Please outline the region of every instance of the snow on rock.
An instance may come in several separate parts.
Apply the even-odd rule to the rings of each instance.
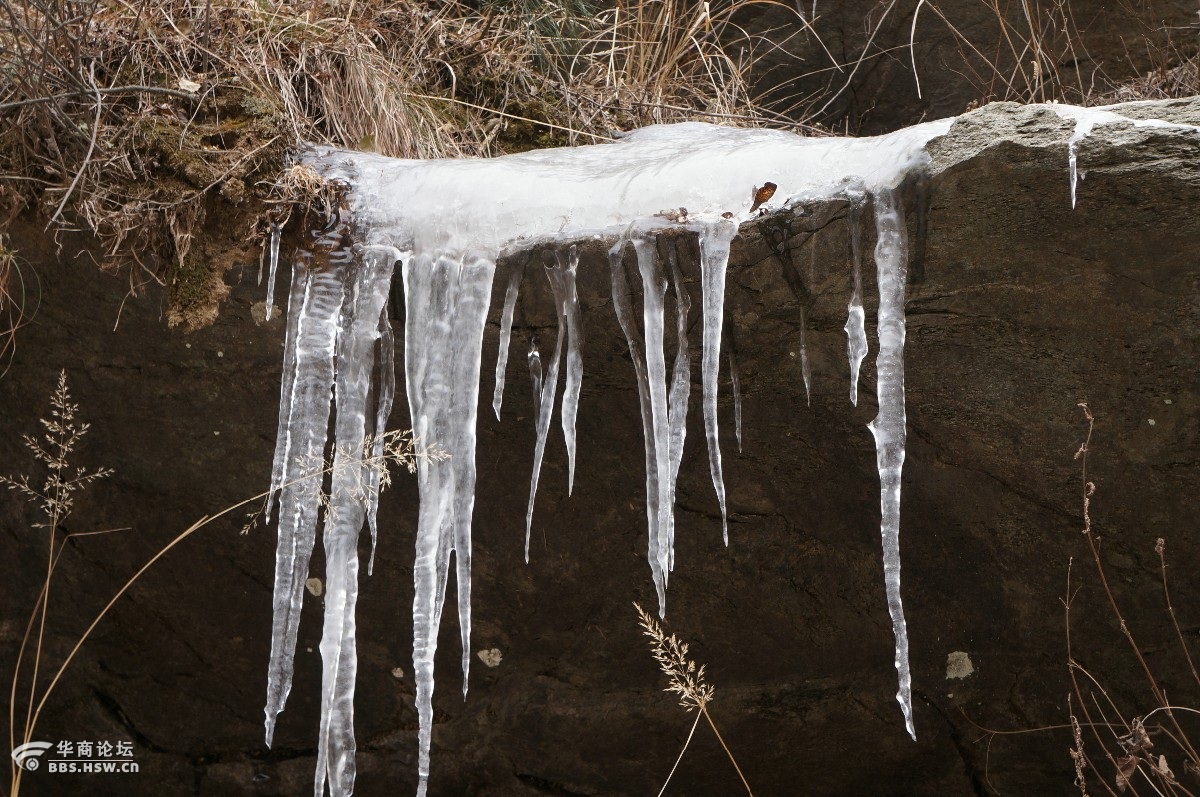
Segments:
[[[727,515],[719,439],[717,388],[729,248],[739,224],[773,208],[844,194],[848,183],[876,197],[880,244],[875,248],[880,284],[879,417],[871,424],[879,453],[887,591],[896,635],[901,704],[912,733],[907,647],[899,598],[899,485],[904,435],[902,348],[905,242],[902,218],[891,192],[912,166],[925,160],[924,144],[947,131],[953,120],[941,120],[870,139],[807,138],[779,131],[733,129],[698,123],[649,126],[610,144],[530,152],[494,159],[404,160],[327,148],[311,148],[302,160],[345,188],[344,214],[294,263],[271,494],[279,496],[279,534],[266,719],[268,744],[290,688],[298,622],[320,505],[331,403],[335,398],[333,474],[324,525],[327,559],[321,724],[315,789],[341,797],[353,790],[354,609],[358,579],[357,538],[365,521],[375,540],[378,476],[363,461],[369,433],[383,432],[395,387],[386,299],[391,270],[401,268],[405,295],[404,370],[414,437],[428,453],[416,462],[420,501],[416,539],[413,655],[418,719],[418,795],[426,792],[429,772],[435,649],[452,557],[456,574],[464,695],[470,661],[471,527],[474,505],[476,428],[482,340],[497,260],[542,243],[557,247],[558,265],[547,270],[558,311],[559,333],[544,375],[536,339],[530,342],[528,360],[535,399],[537,440],[526,525],[526,548],[564,341],[567,355],[562,421],[573,486],[576,414],[582,375],[582,328],[575,285],[578,253],[561,245],[593,236],[619,241],[609,254],[614,307],[635,367],[645,438],[648,556],[662,614],[673,553],[675,484],[682,456],[690,379],[687,331],[688,296],[665,228],[697,237],[701,254],[702,404],[710,467],[728,545]],[[493,407],[499,417],[514,307],[521,279],[521,267],[510,276],[502,318]],[[852,375],[865,352],[859,278],[847,328]],[[623,253],[632,240],[643,288],[642,330],[633,311]],[[668,276],[675,287],[676,354],[669,378],[664,339]],[[372,392],[370,378],[377,351],[380,371]],[[658,251],[666,243],[668,275]],[[368,455],[380,455],[376,436]],[[271,263],[278,257],[272,230]]]
[[[1078,166],[1078,146],[1096,127],[1116,123],[1130,124],[1139,128],[1154,128],[1177,129],[1200,133],[1200,126],[1170,122],[1157,119],[1137,119],[1126,116],[1113,110],[1116,106],[1104,106],[1087,108],[1053,103],[1048,106],[1062,118],[1075,121],[1075,128],[1068,142],[1068,168],[1072,209],[1076,206],[1077,179],[1079,175]],[[1121,107],[1128,108],[1139,103],[1127,103]]]

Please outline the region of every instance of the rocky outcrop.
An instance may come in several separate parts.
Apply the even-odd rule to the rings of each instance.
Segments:
[[[756,794],[1065,794],[1072,786],[1069,656],[1088,669],[1128,721],[1156,706],[1106,601],[1082,537],[1081,465],[1073,457],[1087,430],[1077,402],[1086,401],[1098,419],[1090,453],[1091,513],[1106,573],[1133,635],[1175,705],[1200,705],[1163,602],[1156,539],[1165,538],[1172,596],[1186,641],[1200,645],[1200,549],[1187,529],[1200,510],[1200,136],[1172,129],[1105,125],[1079,144],[1078,206],[1070,207],[1066,144],[1075,125],[1047,107],[995,105],[964,115],[932,146],[929,179],[908,191],[909,229],[919,256],[909,275],[907,366],[909,449],[904,475],[902,542],[918,742],[908,739],[898,708],[879,553],[878,483],[868,422],[874,415],[873,335],[856,408],[848,402],[844,325],[849,289],[846,206],[830,202],[756,220],[734,241],[726,311],[740,370],[746,440],[739,454],[733,435],[731,388],[723,382],[721,405],[731,545],[723,547],[698,414],[691,418],[678,491],[677,562],[668,593],[669,619],[717,688],[712,711]],[[478,650],[467,701],[459,697],[455,613],[446,612],[439,651],[432,794],[627,795],[657,792],[693,720],[663,691],[630,602],[654,603],[646,556],[642,442],[633,372],[613,313],[603,252],[584,247],[579,284],[586,338],[575,495],[566,498],[566,457],[554,430],[543,467],[529,566],[523,563],[523,522],[534,430],[523,357],[510,357],[503,422],[487,409],[507,269],[500,264],[484,348],[474,540],[474,645]],[[262,323],[256,263],[231,271],[228,306],[212,327],[189,335],[166,329],[158,299],[125,299],[127,282],[98,273],[69,239],[60,252],[32,226],[10,231],[43,286],[41,306],[0,386],[0,459],[9,473],[27,469],[18,434],[32,431],[61,367],[91,428],[81,459],[117,472],[89,489],[65,525],[66,531],[121,530],[67,540],[52,586],[46,658],[56,662],[127,575],[192,522],[267,487],[276,420],[283,323]],[[132,741],[139,775],[27,775],[22,794],[294,794],[311,789],[318,707],[320,598],[311,594],[302,622],[295,687],[269,752],[261,742],[275,532],[259,528],[242,537],[241,511],[204,527],[152,568],[106,618],[47,703],[35,739]],[[409,793],[415,784],[416,725],[411,675],[411,569],[416,487],[404,474],[383,498],[379,554],[359,600],[358,795]],[[10,670],[45,571],[46,540],[13,495],[0,505],[0,577],[6,585],[0,666]],[[700,727],[667,793],[737,794],[741,784],[714,738]],[[555,328],[552,295],[537,269],[528,268],[518,306],[512,350]],[[1200,100],[1123,108],[1125,115],[1200,124]],[[801,322],[813,375],[811,404],[805,402],[800,359]],[[1153,737],[1178,777],[1190,777],[1164,736]],[[691,241],[680,240],[686,276],[698,278]],[[874,275],[866,267],[868,330],[874,329]],[[1070,653],[1062,600],[1071,600]],[[1088,752],[1112,782],[1098,746]]]

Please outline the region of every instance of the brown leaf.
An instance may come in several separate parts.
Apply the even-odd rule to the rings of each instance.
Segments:
[[[1130,782],[1130,778],[1137,769],[1138,761],[1135,756],[1130,755],[1122,758],[1117,761],[1116,785],[1119,792],[1124,793]]]
[[[777,189],[777,185],[771,182],[766,182],[760,187],[755,187],[752,194],[753,202],[750,212],[757,210],[762,204],[766,202],[773,196]]]

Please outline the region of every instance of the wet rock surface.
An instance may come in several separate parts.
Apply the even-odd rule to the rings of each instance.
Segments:
[[[844,321],[851,283],[846,202],[778,211],[742,228],[731,257],[726,308],[743,389],[744,448],[737,452],[728,370],[722,366],[721,429],[730,516],[730,546],[725,549],[703,441],[698,362],[678,491],[676,567],[668,590],[668,620],[717,688],[711,712],[757,794],[1066,794],[1072,787],[1064,597],[1071,596],[1071,654],[1102,684],[1127,719],[1156,707],[1105,599],[1083,538],[1081,464],[1072,458],[1087,430],[1077,402],[1086,400],[1098,419],[1089,464],[1104,568],[1134,636],[1175,704],[1200,705],[1163,603],[1155,539],[1166,538],[1173,601],[1193,652],[1200,643],[1200,548],[1190,531],[1200,498],[1200,135],[1108,125],[1080,144],[1079,206],[1070,208],[1066,142],[1074,125],[1048,110],[999,104],[965,115],[932,150],[929,182],[905,190],[909,232],[923,255],[910,269],[906,374],[909,440],[902,509],[903,590],[911,641],[917,743],[907,738],[898,705],[879,550],[879,493],[869,421],[875,416],[873,227],[866,215],[864,279],[869,345],[856,408],[849,404]],[[523,564],[523,524],[534,438],[533,409],[524,357],[530,335],[554,339],[553,299],[535,254],[517,302],[502,421],[489,408],[501,307],[511,261],[499,265],[484,345],[474,534],[473,663],[468,699],[461,699],[457,618],[445,612],[438,655],[431,793],[441,795],[637,795],[657,793],[693,721],[675,702],[647,651],[631,602],[655,603],[646,553],[642,435],[634,373],[613,311],[604,249],[584,245],[578,279],[586,337],[575,494],[566,498],[567,461],[557,423],[552,424],[535,512],[530,565]],[[85,494],[64,529],[114,532],[68,540],[52,581],[45,661],[56,664],[111,595],[141,564],[196,520],[267,489],[277,414],[283,320],[261,323],[257,263],[229,272],[231,295],[214,326],[188,335],[166,328],[161,294],[126,299],[127,279],[102,275],[69,239],[59,255],[34,225],[10,231],[42,283],[41,305],[0,385],[0,459],[7,474],[30,470],[18,434],[35,431],[60,368],[66,370],[82,418],[92,423],[79,462],[117,470]],[[255,503],[207,525],[166,554],[114,607],[65,674],[39,719],[36,740],[131,740],[138,775],[27,775],[24,795],[287,795],[311,791],[319,701],[321,595],[306,591],[294,687],[270,751],[261,743],[275,529],[238,533]],[[401,473],[382,499],[375,576],[364,578],[359,604],[358,795],[406,794],[415,788],[416,725],[410,668],[415,481]],[[10,493],[0,505],[0,576],[6,587],[0,664],[8,674],[45,573],[47,542],[29,509]],[[699,727],[667,793],[736,795],[742,787],[714,736]],[[1128,112],[1200,125],[1200,103],[1192,100]],[[699,306],[695,242],[683,235],[661,244],[678,246],[694,309]],[[805,403],[800,354],[802,308],[812,376],[811,406]],[[950,679],[947,659],[964,653],[973,669]],[[698,360],[700,321],[695,309],[690,338]],[[406,427],[406,406],[399,401],[391,426]],[[312,575],[324,576],[319,545]]]

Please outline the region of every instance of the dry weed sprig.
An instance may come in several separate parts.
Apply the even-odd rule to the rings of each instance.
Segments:
[[[37,714],[34,708],[41,666],[50,588],[57,561],[66,542],[57,540],[62,521],[72,512],[77,496],[91,484],[112,474],[109,468],[90,469],[74,466],[70,460],[91,428],[89,424],[77,420],[78,405],[72,402],[65,371],[61,371],[55,388],[51,395],[49,417],[39,419],[44,431],[41,436],[22,435],[23,442],[35,461],[43,465],[46,473],[39,487],[30,475],[0,476],[0,483],[18,493],[37,506],[43,517],[42,521],[32,524],[33,528],[46,529],[48,544],[47,564],[43,587],[35,602],[19,649],[11,683],[9,716],[10,746],[16,748],[16,706],[22,666],[32,640],[33,646],[28,702],[20,744],[30,741]],[[14,763],[12,795],[16,794],[22,770]]]
[[[1095,425],[1095,417],[1085,402],[1078,402],[1087,422],[1087,435],[1074,456],[1081,463],[1083,532],[1111,613],[1144,674],[1157,707],[1144,715],[1127,719],[1109,693],[1073,655],[1071,637],[1071,608],[1075,594],[1071,586],[1071,562],[1068,566],[1067,596],[1063,601],[1069,673],[1075,698],[1097,742],[1113,769],[1114,788],[1101,778],[1101,784],[1111,796],[1134,787],[1136,776],[1140,776],[1156,793],[1164,795],[1192,795],[1191,791],[1178,782],[1168,763],[1165,753],[1152,753],[1153,743],[1145,721],[1160,711],[1166,715],[1168,723],[1156,725],[1155,730],[1171,740],[1184,760],[1184,772],[1200,772],[1200,756],[1176,716],[1176,712],[1200,713],[1195,709],[1171,704],[1136,641],[1112,590],[1100,554],[1100,541],[1094,530],[1091,505],[1097,486],[1089,479],[1088,460]],[[1166,581],[1165,544],[1160,537],[1154,547],[1160,558],[1164,597],[1186,660],[1196,681],[1200,685],[1188,646],[1179,630]],[[1085,764],[1096,769],[1085,753],[1078,721],[1072,709],[1070,716],[1076,742],[1071,752],[1079,788],[1086,793]],[[1099,713],[1101,722],[1092,721],[1092,709]],[[1080,677],[1090,685],[1086,691]],[[1108,720],[1109,711],[1116,721]],[[1094,705],[1089,709],[1087,697]]]
[[[688,644],[680,641],[675,634],[667,635],[660,622],[656,620],[638,604],[634,603],[643,632],[650,640],[651,654],[664,674],[668,677],[668,685],[664,690],[678,695],[680,705],[688,711],[698,709],[695,719],[679,754],[659,793],[661,797],[674,774],[694,734],[697,725],[702,716],[706,719],[734,767],[747,793],[753,797],[753,793],[740,767],[718,729],[707,707],[713,698],[715,689],[705,680],[705,665],[697,666],[694,660],[688,658]]]
[[[651,654],[670,682],[664,691],[675,693],[679,696],[679,704],[687,710],[702,709],[713,699],[714,689],[705,679],[705,667],[688,658],[688,644],[680,641],[675,634],[667,635],[659,623],[635,603],[644,635],[650,638]]]
[[[45,464],[46,474],[40,487],[35,487],[29,475],[0,476],[0,483],[21,494],[40,508],[45,518],[43,522],[33,524],[35,528],[56,529],[73,509],[76,495],[93,482],[111,475],[114,471],[109,468],[88,469],[83,467],[72,467],[70,463],[71,456],[89,431],[90,424],[77,421],[76,416],[80,406],[71,402],[65,371],[61,371],[51,399],[50,417],[39,419],[44,431],[41,438],[26,434],[21,437],[36,461]]]

